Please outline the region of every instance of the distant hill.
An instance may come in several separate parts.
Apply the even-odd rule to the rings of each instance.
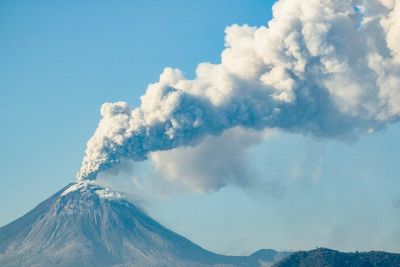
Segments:
[[[320,248],[314,250],[297,252],[293,253],[279,262],[273,265],[273,267],[400,267],[400,254],[375,251],[367,252],[346,253],[324,248]]]
[[[45,267],[66,267],[139,266],[220,266],[255,266],[270,266],[285,255],[273,250],[260,250],[249,256],[226,256],[213,253],[204,249],[185,238],[167,229],[148,216],[140,209],[116,192],[91,183],[80,183],[67,186],[22,217],[0,229],[0,267],[26,266]]]

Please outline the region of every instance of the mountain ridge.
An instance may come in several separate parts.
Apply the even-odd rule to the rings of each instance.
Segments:
[[[139,266],[269,266],[285,254],[270,250],[259,250],[249,256],[224,256],[206,250],[187,239],[169,230],[151,218],[142,210],[129,201],[122,195],[111,190],[90,182],[69,184],[20,218],[0,228],[0,266]]]
[[[130,266],[146,266],[150,267],[175,266],[255,267],[259,266],[288,267],[400,267],[400,254],[375,251],[346,253],[324,248],[319,248],[311,251],[285,252],[280,252],[270,249],[261,249],[247,256],[225,256],[208,251],[182,236],[166,228],[154,220],[141,209],[126,199],[123,195],[91,182],[71,183],[42,202],[23,216],[0,228],[0,266],[4,267],[27,266],[87,267],[94,266],[113,266],[117,267]]]

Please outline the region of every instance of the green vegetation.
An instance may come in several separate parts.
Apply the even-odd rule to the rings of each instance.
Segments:
[[[375,251],[367,252],[362,252],[346,253],[324,248],[320,248],[310,251],[306,251],[296,252],[274,265],[272,267],[400,267],[400,254],[391,253]]]

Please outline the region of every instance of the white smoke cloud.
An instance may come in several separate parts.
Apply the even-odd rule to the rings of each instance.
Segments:
[[[192,80],[187,80],[179,69],[166,68],[157,83],[150,84],[138,108],[133,109],[123,102],[103,104],[101,111],[102,118],[93,137],[89,140],[81,169],[77,176],[78,180],[95,179],[99,172],[110,169],[125,159],[137,161],[145,160],[151,154],[157,168],[171,168],[165,175],[171,179],[186,172],[170,162],[160,163],[159,156],[164,151],[198,144],[208,136],[218,136],[228,129],[239,127],[256,131],[273,128],[325,138],[350,139],[372,132],[398,120],[400,111],[400,1],[392,0],[280,0],[273,7],[273,18],[266,26],[256,27],[233,25],[225,29],[226,49],[221,53],[221,64],[201,63],[196,70],[196,77]],[[203,182],[205,188],[217,188],[224,183],[215,185],[210,179]],[[176,158],[180,153],[175,151],[169,154]]]
[[[167,151],[154,152],[150,154],[150,158],[154,165],[157,172],[168,181],[175,182],[182,182],[184,186],[194,191],[201,192],[208,192],[217,190],[229,184],[233,184],[244,187],[248,185],[255,178],[248,168],[247,156],[250,148],[262,142],[275,133],[272,131],[267,132],[263,131],[258,132],[252,131],[247,131],[240,128],[234,128],[224,132],[221,136],[216,137],[208,136],[201,143],[195,147],[187,147],[177,148]]]
[[[393,202],[393,206],[398,209],[400,210],[400,197],[396,198]]]

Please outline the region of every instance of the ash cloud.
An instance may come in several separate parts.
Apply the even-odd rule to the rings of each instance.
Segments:
[[[393,203],[394,208],[398,209],[400,212],[400,196],[394,200]]]
[[[167,151],[154,152],[150,154],[150,158],[157,172],[167,181],[183,183],[185,187],[197,192],[208,192],[215,191],[229,184],[233,184],[242,187],[247,187],[251,183],[256,183],[255,174],[248,167],[248,152],[254,146],[262,142],[273,135],[274,131],[249,131],[239,128],[233,128],[226,131],[217,137],[209,136],[196,147],[187,147],[177,148]]]
[[[271,128],[324,138],[333,138],[341,140],[351,140],[380,129],[398,120],[400,112],[400,26],[400,2],[393,0],[280,0],[273,7],[273,18],[266,26],[256,27],[233,25],[225,29],[226,48],[221,52],[221,64],[202,63],[197,66],[195,79],[187,80],[179,69],[166,68],[157,83],[149,85],[139,107],[131,109],[126,102],[104,103],[101,109],[102,118],[93,136],[88,143],[81,169],[77,175],[77,180],[94,180],[100,172],[111,169],[124,160],[143,161],[151,155],[157,167],[157,152],[184,147],[194,147],[210,136],[219,136],[228,130],[237,127],[253,131],[260,131]]]

